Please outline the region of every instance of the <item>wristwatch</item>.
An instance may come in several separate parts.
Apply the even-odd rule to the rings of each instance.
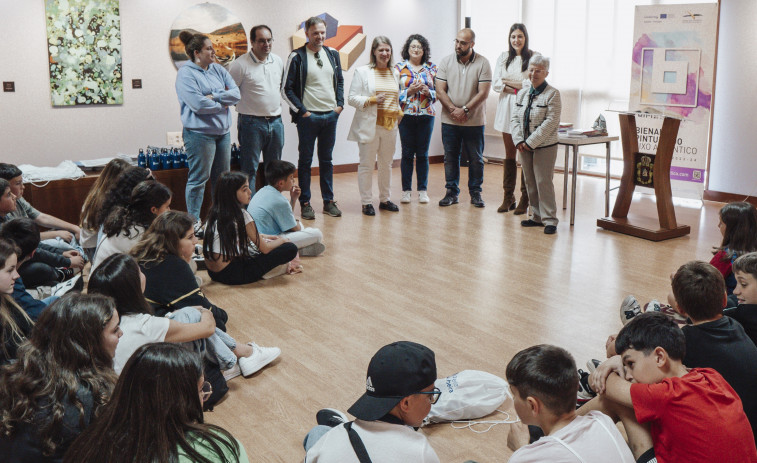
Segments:
[[[463,106],[462,107],[462,108],[467,115],[469,112],[469,108],[465,105]]]

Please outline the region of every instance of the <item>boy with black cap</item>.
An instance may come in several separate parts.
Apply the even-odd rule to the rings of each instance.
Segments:
[[[422,345],[405,340],[384,346],[373,356],[368,367],[366,381],[366,391],[347,411],[358,419],[348,423],[345,416],[336,410],[326,409],[319,411],[317,415],[318,426],[309,432],[304,443],[307,453],[305,459],[306,463],[351,462],[439,462],[438,457],[423,434],[415,432],[413,428],[420,426],[441,393],[434,385],[436,378],[436,365],[433,351]]]

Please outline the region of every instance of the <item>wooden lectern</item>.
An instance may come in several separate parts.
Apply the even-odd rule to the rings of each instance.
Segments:
[[[664,117],[655,156],[638,153],[638,144],[635,114],[619,114],[624,166],[618,195],[611,216],[597,220],[597,226],[608,230],[626,234],[653,241],[660,241],[690,234],[690,226],[677,224],[672,199],[670,179],[670,168],[680,122],[677,118]],[[627,218],[636,184],[643,185],[647,183],[653,185],[655,192],[659,224],[654,219],[643,217]]]

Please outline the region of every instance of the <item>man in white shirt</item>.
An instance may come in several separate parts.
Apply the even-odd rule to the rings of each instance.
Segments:
[[[357,455],[366,455],[374,463],[438,463],[439,459],[424,435],[414,430],[420,425],[442,392],[433,386],[436,379],[436,365],[433,351],[422,345],[402,340],[382,347],[371,360],[367,370],[366,391],[347,411],[358,419],[348,423],[345,415],[333,409],[322,409],[316,416],[319,425],[312,429],[305,439],[306,463],[356,463],[367,460]]]
[[[251,51],[230,64],[228,71],[240,89],[241,98],[236,107],[239,114],[237,126],[241,153],[241,170],[249,176],[249,185],[253,195],[256,191],[255,182],[261,151],[265,162],[281,159],[284,142],[284,129],[281,117],[281,100],[280,96],[283,73],[283,60],[271,52],[273,40],[271,29],[265,25],[257,25],[250,30]]]

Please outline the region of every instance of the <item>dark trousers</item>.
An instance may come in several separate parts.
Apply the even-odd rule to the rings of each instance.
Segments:
[[[446,188],[457,196],[460,192],[459,186],[460,178],[460,158],[463,145],[467,150],[470,156],[470,164],[468,174],[468,188],[470,193],[481,193],[484,173],[483,153],[484,145],[484,126],[462,126],[442,123],[442,138],[445,155],[444,159],[445,169]]]
[[[319,163],[319,174],[322,199],[326,202],[334,200],[333,185],[333,174],[332,153],[335,142],[336,128],[339,115],[334,111],[324,114],[311,113],[310,117],[300,117],[297,121],[298,138],[299,138],[298,180],[301,190],[300,203],[304,204],[311,201],[310,185],[311,181],[311,168],[316,140],[318,141],[317,152]]]
[[[418,116],[404,115],[398,126],[402,150],[401,167],[402,191],[412,191],[413,159],[417,170],[417,191],[426,191],[427,187],[429,166],[428,151],[433,130],[434,116],[422,115]]]
[[[208,269],[208,274],[212,280],[221,283],[231,285],[240,285],[254,282],[259,280],[268,272],[278,266],[289,262],[294,259],[298,251],[296,245],[290,242],[286,242],[266,254],[261,253],[251,258],[239,258],[231,261],[224,269],[219,272],[213,272]]]

